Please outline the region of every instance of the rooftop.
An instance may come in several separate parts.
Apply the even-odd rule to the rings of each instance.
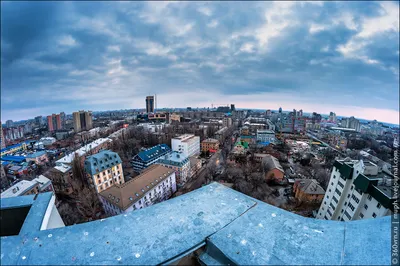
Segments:
[[[34,152],[26,155],[25,157],[28,158],[34,158],[42,156],[46,154],[46,151],[36,151],[38,152]]]
[[[100,138],[90,143],[71,153],[56,161],[56,164],[65,163],[69,164],[72,163],[73,159],[75,158],[75,154],[79,155],[77,156],[81,156],[85,155],[85,154],[98,146],[103,144],[107,142],[111,142],[112,140],[109,138]]]
[[[20,147],[24,144],[26,145],[26,143],[24,142],[22,143],[20,143],[8,146],[2,149],[1,148],[1,152],[7,151],[12,149]]]
[[[2,156],[0,159],[2,161],[15,162],[20,163],[18,162],[22,162],[26,159],[25,158],[24,156],[14,156],[8,155],[10,156]]]
[[[316,194],[320,194],[324,195],[325,193],[324,189],[323,189],[315,179],[298,179],[300,180],[296,180],[296,182],[298,185],[299,189],[305,193],[314,195]]]
[[[278,160],[278,159],[273,156],[268,154],[268,155],[263,158],[262,161],[262,162],[266,164],[267,168],[271,170],[274,169],[278,169],[279,171],[284,172],[284,171]]]
[[[391,261],[390,249],[391,216],[347,222],[321,220],[306,218],[262,202],[216,183],[213,183],[194,191],[140,210],[96,221],[54,229],[40,230],[40,222],[44,217],[39,215],[34,217],[29,213],[19,235],[1,238],[1,260],[3,265],[46,265],[82,265],[86,264],[95,265],[105,264],[110,265],[154,265],[174,263],[184,256],[204,246],[205,250],[200,256],[200,260],[206,265],[226,264],[237,265],[389,265]],[[46,204],[38,204],[50,193],[40,194],[35,202],[32,196],[11,198],[21,205],[30,205],[39,213],[40,207],[44,213]],[[1,203],[2,209],[10,203],[4,199]],[[364,243],[375,243],[368,246]]]
[[[120,157],[117,153],[107,150],[103,150],[96,154],[87,157],[84,164],[85,168],[85,171],[91,175],[93,175],[110,168],[121,163],[122,163]]]
[[[31,189],[36,185],[37,185],[37,182],[33,180],[31,180],[33,181],[23,180],[12,186],[3,192],[1,194],[1,198],[6,198],[19,196]]]
[[[69,171],[70,169],[71,171],[71,167],[68,165],[64,164],[60,164],[56,166],[53,168],[63,173],[65,173]]]
[[[162,156],[170,152],[171,150],[169,146],[165,144],[159,144],[143,151],[139,152],[137,155],[140,159],[144,161],[144,162],[149,161],[156,158],[157,157]]]
[[[195,137],[196,137],[195,135],[191,134],[185,134],[172,138],[174,139],[181,140],[179,141],[186,142],[194,138]]]
[[[219,141],[215,139],[209,138],[204,140],[201,142],[208,143],[219,143]]]
[[[176,165],[176,166],[184,164],[188,162],[189,162],[189,158],[185,156],[180,152],[178,152],[174,151],[160,158],[157,162],[160,163],[171,165]]]
[[[276,133],[272,130],[261,130],[257,129],[257,134],[274,134]]]
[[[141,174],[126,182],[122,184],[116,184],[105,190],[100,193],[106,200],[124,210],[125,210],[129,207],[135,203],[140,199],[149,191],[160,182],[171,175],[174,171],[166,167],[156,164],[154,164],[144,170]]]

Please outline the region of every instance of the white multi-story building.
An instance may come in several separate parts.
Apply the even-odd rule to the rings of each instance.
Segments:
[[[115,215],[141,209],[165,200],[169,198],[176,190],[176,182],[175,171],[159,164],[154,164],[146,169],[138,176],[122,184],[117,184],[99,193],[101,202],[102,201],[105,212],[109,215]]]
[[[378,166],[371,162],[360,160],[352,160],[347,158],[343,160],[339,160],[335,162],[327,190],[317,215],[316,218],[321,219],[346,221],[373,218],[389,215],[392,213],[394,200],[392,188],[389,184],[394,175],[384,172],[378,173]]]
[[[200,137],[192,134],[185,134],[171,139],[171,144],[173,152],[174,151],[180,152],[186,157],[194,156],[200,154]]]

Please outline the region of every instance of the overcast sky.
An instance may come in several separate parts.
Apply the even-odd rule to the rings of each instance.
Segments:
[[[220,104],[235,103],[237,108],[277,109],[281,107],[285,110],[302,109],[306,112],[328,113],[333,111],[340,115],[398,123],[399,117],[399,2],[208,2],[87,2],[30,2],[5,2],[1,1],[1,117],[3,124],[7,119],[20,120],[63,111],[67,113],[81,109],[102,110],[133,108],[145,108],[145,95],[157,93],[158,107],[208,107]]]

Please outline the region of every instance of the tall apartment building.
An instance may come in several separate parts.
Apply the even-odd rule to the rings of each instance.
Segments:
[[[73,112],[73,123],[75,132],[78,132],[92,129],[93,125],[92,118],[92,112],[90,111],[84,111],[82,110],[78,112]]]
[[[162,165],[175,171],[176,177],[176,183],[181,186],[185,184],[190,176],[190,167],[191,167],[189,158],[184,156],[182,153],[174,151],[160,158],[156,163]]]
[[[96,154],[87,157],[84,164],[85,170],[87,177],[91,180],[93,185],[98,193],[116,184],[121,184],[125,183],[124,177],[122,169],[122,162],[118,154],[114,152],[107,150],[103,150]]]
[[[184,157],[188,157],[193,156],[200,154],[200,137],[192,134],[185,134],[179,136],[172,139],[171,140],[171,146],[173,151],[181,152],[182,153]]]
[[[147,96],[146,99],[146,112],[149,113],[153,113],[154,111],[154,96]]]
[[[14,126],[14,122],[11,120],[7,120],[6,123],[6,127],[9,128],[13,127]]]
[[[171,152],[171,151],[170,147],[165,144],[160,144],[140,152],[136,155],[133,158],[131,162],[133,168],[135,172],[139,173],[145,169],[146,168],[155,163],[157,160]]]
[[[125,213],[144,208],[165,200],[169,198],[176,190],[176,182],[175,173],[173,170],[161,165],[156,164],[149,167],[138,176],[130,180],[123,184],[116,184],[101,192],[99,197],[103,205],[105,212],[109,215],[116,215],[121,213]]]
[[[347,118],[343,118],[341,121],[341,126],[343,127],[350,128],[354,129],[359,132],[361,129],[360,121],[352,116],[353,117]]]
[[[62,130],[63,129],[62,124],[61,118],[60,114],[54,114],[47,116],[48,131],[51,132],[58,130]]]
[[[393,212],[393,203],[395,199],[390,183],[393,178],[392,174],[384,172],[379,173],[377,165],[368,161],[358,160],[347,159],[335,161],[327,190],[320,208],[316,217],[320,219],[346,221],[373,218],[389,215]]]

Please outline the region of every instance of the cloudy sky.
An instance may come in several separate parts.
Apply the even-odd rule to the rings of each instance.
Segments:
[[[340,115],[398,123],[399,119],[399,2],[215,2],[85,2],[31,2],[7,2],[1,1],[1,118],[3,122],[7,119],[19,120],[62,111],[68,113],[80,109],[101,110],[135,108],[145,108],[144,97],[149,94],[157,94],[159,107],[205,107],[221,104],[235,103],[237,108],[284,109],[302,109],[306,112],[328,113],[333,111]]]

